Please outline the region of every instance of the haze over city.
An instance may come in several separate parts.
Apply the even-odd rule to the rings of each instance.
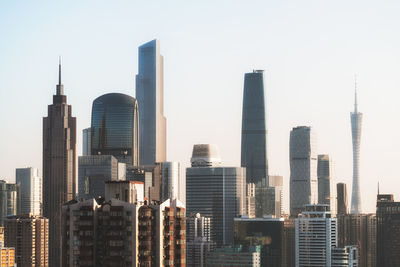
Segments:
[[[161,52],[164,57],[164,104],[167,121],[167,159],[182,162],[184,168],[189,165],[193,144],[210,143],[219,145],[224,166],[240,166],[241,115],[244,73],[257,69],[265,69],[268,136],[269,173],[284,175],[285,206],[288,207],[289,185],[289,134],[293,126],[312,125],[317,134],[319,154],[329,153],[335,162],[336,182],[347,182],[350,197],[352,173],[352,155],[350,117],[354,102],[354,74],[358,77],[358,110],[364,114],[361,142],[361,197],[364,212],[374,212],[378,180],[382,192],[394,193],[397,199],[400,194],[397,167],[397,153],[400,149],[398,117],[400,113],[398,104],[400,80],[399,23],[398,14],[400,3],[386,0],[384,5],[373,1],[311,1],[301,2],[227,1],[192,3],[182,1],[141,3],[134,1],[122,1],[118,4],[102,1],[48,3],[40,6],[27,1],[0,3],[0,60],[0,119],[1,131],[0,178],[14,182],[16,168],[29,166],[42,168],[42,117],[46,116],[47,108],[56,89],[58,56],[62,56],[64,90],[72,107],[72,114],[77,118],[78,154],[81,155],[81,130],[90,126],[91,107],[94,98],[111,91],[135,96],[135,76],[138,71],[137,46],[156,38],[161,41]]]

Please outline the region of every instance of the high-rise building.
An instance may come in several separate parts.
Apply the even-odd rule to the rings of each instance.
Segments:
[[[27,168],[16,168],[16,183],[20,185],[20,190],[21,194],[20,199],[21,203],[20,204],[20,214],[28,214],[41,215],[42,201],[42,179],[39,175],[39,170],[36,168],[29,167]]]
[[[48,219],[40,216],[36,216],[28,214],[22,214],[24,215],[10,216],[5,220],[5,245],[8,247],[15,247],[15,261],[18,266],[27,266],[46,267],[50,266],[48,260],[48,231],[49,227],[48,223]]]
[[[116,93],[110,93],[101,96],[95,99],[92,106],[91,129],[92,133],[91,138],[91,155],[113,155],[120,162],[135,166],[138,165],[139,155],[139,124],[138,103],[135,98],[124,94]]]
[[[176,198],[182,201],[183,201],[182,196],[179,194],[181,190],[180,185],[180,163],[178,162],[162,162],[161,165],[161,184],[160,201],[162,202],[168,199],[174,199]]]
[[[234,219],[234,241],[235,245],[252,246],[260,246],[261,266],[281,267],[283,263],[283,259],[286,258],[285,252],[284,225],[284,218],[250,218],[242,217]]]
[[[241,167],[246,167],[246,175],[247,183],[253,183],[257,184],[264,181],[268,184],[268,170],[267,147],[267,134],[266,113],[266,109],[264,89],[264,70],[254,70],[253,72],[245,74],[244,81],[242,116],[241,156]]]
[[[82,130],[82,156],[86,156],[91,155],[91,129],[90,127]]]
[[[344,215],[349,213],[348,200],[347,187],[345,183],[338,183],[337,186],[337,214],[340,215]]]
[[[72,106],[67,104],[67,97],[64,93],[64,89],[61,80],[61,64],[59,64],[59,79],[56,91],[56,95],[53,96],[53,104],[48,106],[48,117],[43,117],[43,215],[49,219],[49,266],[59,266],[60,262],[61,232],[61,206],[75,197],[76,183],[76,118],[72,116]]]
[[[261,267],[260,254],[260,246],[253,246],[245,247],[240,245],[238,246],[226,246],[218,248],[213,251],[209,252],[207,256],[206,267],[229,267],[233,266],[250,267]]]
[[[233,219],[238,216],[246,213],[245,208],[245,192],[246,188],[245,175],[245,168],[235,167],[220,167],[221,161],[218,149],[215,145],[194,145],[191,161],[192,167],[186,169],[186,204],[188,217],[199,212],[203,216],[210,218],[211,222],[211,241],[215,242],[217,246],[227,245],[233,243]]]
[[[332,267],[332,261],[331,253],[333,248],[337,246],[337,225],[336,218],[332,218],[329,209],[328,205],[322,204],[315,205],[306,205],[304,210],[295,221],[296,247],[296,267],[302,267],[319,266]]]
[[[256,188],[254,183],[247,183],[246,186],[246,216],[247,214],[250,218],[254,218],[256,216],[255,205],[256,207],[255,198]]]
[[[295,248],[295,220],[294,218],[286,217],[284,221],[284,236],[285,244],[283,250],[284,248],[284,253],[285,257],[283,257],[282,267],[295,267],[295,258],[296,253]]]
[[[146,266],[185,266],[185,234],[186,230],[185,219],[185,209],[179,200],[168,200],[158,205],[149,205],[136,199],[143,198],[143,194],[137,198],[128,196],[132,186],[140,186],[132,182],[107,182],[106,187],[106,198],[90,199],[79,202],[74,200],[63,206],[63,236],[62,249],[63,253],[61,266],[65,267],[80,266],[123,266],[127,267]],[[119,199],[114,197],[118,194]]]
[[[139,103],[140,135],[140,165],[151,165],[157,162],[166,162],[166,119],[164,116],[164,75],[163,58],[160,54],[160,44],[159,40],[153,40],[139,47],[139,70],[136,76],[136,98]]]
[[[15,267],[15,248],[4,247],[3,245],[0,245],[0,267]]]
[[[375,214],[345,214],[343,215],[338,215],[337,219],[338,223],[338,243],[339,247],[344,247],[349,245],[358,247],[358,266],[363,267],[376,267],[376,218]]]
[[[378,194],[377,199],[377,209],[376,213],[377,221],[376,246],[377,250],[376,257],[376,266],[400,266],[400,202],[395,202],[393,196],[388,194]]]
[[[357,246],[346,246],[342,248],[339,248],[336,247],[332,249],[332,267],[359,267],[358,262],[358,251]]]
[[[4,220],[7,216],[19,214],[21,201],[20,186],[19,184],[8,183],[4,180],[0,180],[0,226],[4,226]]]
[[[20,200],[21,196],[20,191],[20,185],[18,184],[7,183],[6,181],[2,180],[0,180],[0,226],[4,226],[4,220],[7,216],[19,214],[20,210],[20,205],[21,201]]]
[[[318,204],[318,190],[317,167],[318,162],[316,149],[316,137],[314,131],[311,127],[303,126],[292,128],[290,135],[290,212],[292,216],[296,216],[304,210],[304,205],[309,204]]]
[[[351,124],[352,134],[353,156],[353,180],[352,189],[351,208],[350,212],[353,214],[360,214],[362,211],[361,203],[360,184],[360,148],[361,134],[362,120],[363,114],[358,112],[357,95],[357,91],[355,91],[355,95],[354,112],[351,112]]]
[[[318,174],[318,204],[325,204],[329,205],[330,211],[332,216],[336,216],[337,211],[336,210],[337,199],[336,198],[336,185],[334,180],[333,165],[332,161],[328,155],[318,155],[317,176]]]
[[[187,245],[186,256],[186,267],[204,267],[206,263],[206,259],[207,253],[211,251],[215,247],[215,243],[211,241],[211,222],[210,218],[207,218],[198,213],[187,217],[187,230],[186,241]]]
[[[112,198],[130,203],[138,204],[144,202],[144,183],[137,181],[106,181],[105,184],[105,199],[112,199]]]
[[[83,199],[95,198],[101,196],[105,197],[105,181],[114,181],[118,180],[118,161],[114,156],[110,155],[90,155],[88,156],[82,156],[78,157],[78,199],[84,198]]]

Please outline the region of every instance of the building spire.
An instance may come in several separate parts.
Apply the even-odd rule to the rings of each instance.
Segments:
[[[58,85],[56,87],[56,94],[58,95],[62,95],[64,94],[63,90],[63,86],[61,82],[61,56],[59,56],[59,70]]]
[[[354,109],[354,113],[357,113],[358,111],[357,95],[357,76],[355,73],[354,77],[355,83],[355,98]]]

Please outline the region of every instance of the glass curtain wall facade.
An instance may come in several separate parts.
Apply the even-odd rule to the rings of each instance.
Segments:
[[[318,180],[318,204],[325,204],[329,205],[330,211],[333,216],[336,216],[336,206],[337,202],[336,197],[336,185],[334,179],[333,165],[332,161],[328,155],[318,155],[318,164],[317,168]]]
[[[314,131],[311,127],[304,126],[294,127],[290,134],[290,212],[292,216],[297,216],[304,209],[304,205],[309,204],[318,204],[318,189],[317,166],[318,162],[316,148],[316,137]]]
[[[215,241],[217,246],[220,246],[233,243],[233,219],[238,216],[245,213],[245,169],[234,167],[194,167],[186,169],[186,194],[187,216],[198,213],[206,217],[211,219],[211,241]]]
[[[267,139],[266,113],[266,109],[264,91],[264,75],[262,70],[255,70],[251,73],[246,73],[244,80],[243,102],[242,113],[241,161],[241,166],[246,168],[247,183],[253,183],[257,184],[263,182],[268,185]]]
[[[42,180],[39,174],[39,170],[36,168],[29,167],[27,168],[16,168],[16,183],[20,185],[21,194],[20,198],[21,202],[21,207],[20,214],[26,214],[41,215],[42,199]]]
[[[160,42],[157,40],[153,40],[139,47],[139,71],[136,77],[136,97],[139,104],[140,132],[140,165],[151,165],[157,162],[166,162],[166,119],[164,116],[164,95],[163,58],[160,54]]]
[[[118,161],[130,165],[138,166],[139,154],[139,136],[138,107],[138,103],[135,98],[123,94],[115,93],[111,93],[100,96],[93,101],[92,111],[91,128],[92,129],[91,146],[92,155],[111,155],[117,158]]]

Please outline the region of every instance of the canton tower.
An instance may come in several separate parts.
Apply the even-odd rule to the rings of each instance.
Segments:
[[[361,133],[362,119],[363,113],[358,112],[357,101],[357,86],[355,86],[355,97],[354,112],[351,112],[351,122],[352,134],[353,156],[353,179],[352,190],[351,207],[351,211],[350,209],[351,214],[361,214],[361,207],[360,184],[360,171],[359,167],[360,157],[360,145]]]

